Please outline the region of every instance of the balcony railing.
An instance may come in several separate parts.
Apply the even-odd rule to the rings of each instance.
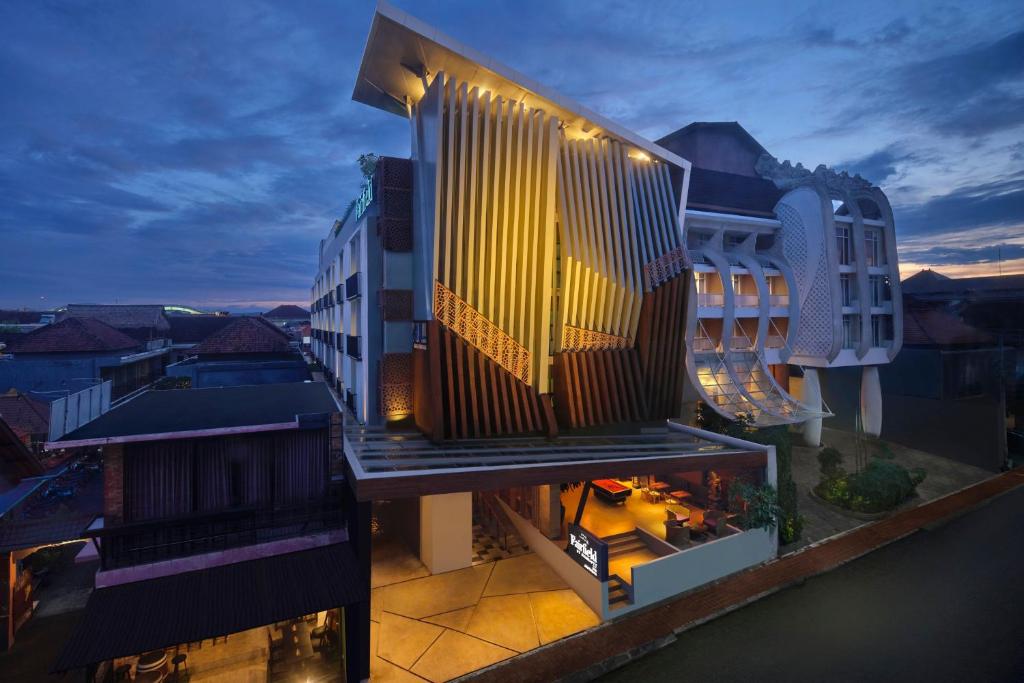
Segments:
[[[759,299],[758,295],[740,294],[736,294],[734,298],[736,307],[757,307],[759,304]]]
[[[356,397],[354,392],[346,388],[345,395],[345,405],[354,413],[356,409]]]
[[[713,339],[705,337],[696,337],[693,342],[693,349],[696,351],[714,351],[717,347],[717,342]]]
[[[360,337],[353,335],[346,335],[346,339],[345,350],[347,355],[357,360],[361,360],[360,345]]]
[[[771,348],[776,349],[785,347],[785,340],[782,336],[776,335],[770,335],[766,337],[765,345],[767,348]]]
[[[345,291],[346,299],[350,300],[360,296],[360,292],[359,273],[355,273],[347,278],[345,282]]]
[[[338,284],[335,289],[335,294],[337,302],[341,303],[344,299],[344,284]]]
[[[724,305],[724,295],[722,294],[699,292],[697,296],[699,306],[711,306],[720,307]]]
[[[735,336],[730,339],[730,350],[748,350],[751,348],[752,344],[750,340],[744,337],[737,337]]]
[[[154,520],[98,529],[90,533],[99,539],[101,567],[105,570],[139,565],[264,543],[317,532],[343,528],[345,523],[341,492],[331,492],[322,499],[287,508],[271,509],[242,509],[164,520]]]
[[[790,300],[788,295],[770,295],[770,306],[775,307],[784,307],[789,305]]]

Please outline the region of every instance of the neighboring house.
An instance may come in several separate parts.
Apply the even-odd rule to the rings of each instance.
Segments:
[[[197,388],[254,384],[269,384],[304,381],[311,378],[306,362],[292,345],[291,337],[272,323],[258,316],[233,318],[229,324],[221,328],[190,349],[190,357],[167,367],[167,376],[188,378],[190,386]]]
[[[280,326],[294,327],[299,326],[310,321],[310,312],[297,305],[280,305],[263,314],[264,318]]]
[[[112,382],[111,397],[115,400],[150,383],[162,375],[163,359],[167,352],[165,347],[148,349],[139,341],[96,319],[84,317],[71,317],[27,333],[8,345],[5,356],[0,359],[0,391],[6,392],[12,388],[53,399],[77,392],[108,380]]]
[[[70,304],[58,316],[58,320],[76,317],[96,319],[117,329],[140,342],[148,349],[157,348],[166,344],[169,338],[170,326],[162,305],[112,305]]]
[[[236,316],[213,314],[185,314],[168,316],[168,321],[170,328],[171,349],[168,360],[169,364],[176,363],[193,354],[194,347],[208,337],[236,321]]]
[[[37,552],[48,547],[82,539],[86,528],[95,520],[101,509],[102,489],[99,460],[95,452],[60,460],[58,467],[49,471],[11,428],[5,419],[0,419],[0,588],[0,650],[11,648],[19,629],[24,626],[39,605],[48,602],[47,590],[42,582],[46,569]]]
[[[903,281],[904,291],[918,300],[943,305],[946,311],[959,318],[965,323],[990,335],[994,344],[1007,349],[1004,367],[1008,424],[1011,438],[1010,451],[1017,462],[1024,458],[1024,275],[1013,275],[963,278],[950,278],[931,270],[923,270]]]
[[[313,355],[349,409],[344,432],[349,485],[380,524],[373,542],[402,548],[393,555],[435,574],[472,566],[475,524],[493,512],[571,587],[599,620],[634,610],[776,556],[777,536],[758,528],[743,530],[730,524],[722,508],[721,487],[740,477],[754,484],[776,484],[774,451],[668,422],[681,415],[686,371],[686,251],[681,228],[690,162],[462,45],[382,2],[374,17],[353,96],[356,101],[408,118],[413,140],[411,159],[381,158],[353,210],[319,245],[317,273],[311,290]]]
[[[687,369],[696,395],[727,417],[745,414],[756,424],[804,423],[805,440],[814,446],[820,442],[821,418],[830,414],[821,397],[821,384],[834,368],[856,367],[861,370],[859,410],[865,432],[877,435],[882,427],[882,406],[878,368],[892,361],[901,347],[902,316],[893,215],[885,194],[866,180],[820,167],[813,171],[779,162],[736,122],[693,123],[657,141],[693,163],[685,217],[686,242],[693,264],[686,319]],[[791,369],[803,380],[790,384]]]
[[[15,433],[24,444],[37,454],[41,452],[43,444],[47,441],[49,433],[50,407],[48,402],[42,401],[20,392],[16,389],[11,389],[5,394],[0,396],[0,420],[4,421]]]
[[[999,346],[992,335],[967,324],[946,310],[942,303],[924,302],[905,296],[904,349],[894,362],[881,371],[882,392],[885,397],[885,416],[882,434],[886,439],[995,471],[1004,465],[1007,454],[1007,433],[1005,395],[1007,371],[1012,366],[1013,350]]]
[[[174,657],[183,655],[179,668],[194,679],[213,680],[225,675],[253,680],[360,680],[369,663],[369,570],[368,517],[359,525],[341,472],[342,444],[331,432],[341,422],[337,404],[323,383],[297,383],[178,391],[150,391],[114,409],[96,421],[47,446],[54,448],[104,446],[104,518],[88,532],[98,543],[100,564],[84,615],[56,661],[55,671],[84,668],[90,682],[112,675],[138,679],[150,666],[164,675],[174,669]]]

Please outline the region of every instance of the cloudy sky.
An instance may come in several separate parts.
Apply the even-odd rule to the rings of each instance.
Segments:
[[[0,307],[58,306],[68,302],[163,302],[236,309],[263,309],[280,302],[305,303],[315,267],[317,244],[360,187],[355,158],[364,151],[407,157],[409,135],[405,120],[355,103],[350,98],[373,8],[372,3],[331,0],[106,1],[4,0],[0,13]],[[927,264],[949,274],[994,273],[1024,272],[1024,2],[748,2],[570,2],[550,0],[436,2],[400,0],[396,4],[440,29],[653,139],[695,120],[738,120],[779,159],[833,165],[863,174],[886,190],[895,207],[904,275]]]

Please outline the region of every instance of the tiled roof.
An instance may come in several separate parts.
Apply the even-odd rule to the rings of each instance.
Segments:
[[[934,346],[984,345],[993,343],[993,337],[985,332],[966,323],[957,316],[944,309],[941,305],[918,302],[906,296],[904,300],[903,344],[907,345]]]
[[[210,315],[175,315],[167,317],[170,327],[170,337],[173,343],[177,344],[184,343],[199,343],[211,335],[219,331],[238,320],[239,317]]]
[[[92,421],[61,437],[60,442],[100,439],[113,439],[150,434],[163,435],[170,433],[294,423],[300,415],[333,413],[339,410],[327,385],[322,382],[293,382],[288,383],[172,390],[149,390],[135,398],[119,405]]]
[[[268,319],[280,319],[284,320],[303,319],[309,319],[311,313],[297,305],[280,305],[265,313],[264,317]]]
[[[775,205],[784,193],[769,180],[729,173],[693,167],[687,198],[687,208],[728,213],[773,217]]]
[[[23,441],[27,442],[34,435],[47,435],[49,427],[49,405],[43,402],[13,390],[7,394],[0,396],[0,416]]]
[[[288,335],[269,322],[259,317],[243,317],[237,319],[229,325],[210,335],[193,349],[196,354],[203,355],[288,353],[290,348]]]
[[[6,351],[14,354],[45,353],[106,352],[135,349],[139,346],[139,342],[120,331],[96,319],[72,317],[53,324],[36,329],[9,342]]]
[[[985,276],[961,278],[950,278],[934,271],[926,269],[919,272],[903,281],[902,286],[904,292],[911,294],[938,293],[961,293],[985,291],[1024,291],[1024,274],[1018,274],[998,276]]]
[[[66,311],[62,314],[61,318],[81,317],[97,319],[117,329],[125,330],[149,329],[158,332],[166,332],[171,328],[164,314],[162,305],[105,305],[69,304]]]

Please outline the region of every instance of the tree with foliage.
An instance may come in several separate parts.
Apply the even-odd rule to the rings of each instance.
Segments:
[[[378,155],[371,153],[363,153],[358,158],[358,164],[361,172],[366,179],[370,179],[372,177],[378,163],[379,159]]]

